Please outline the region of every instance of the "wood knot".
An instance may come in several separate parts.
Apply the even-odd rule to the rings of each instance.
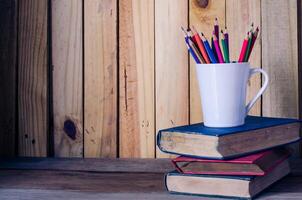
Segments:
[[[73,121],[68,119],[69,120],[65,120],[64,125],[64,131],[71,139],[75,140],[76,138],[76,127]]]
[[[196,0],[197,5],[202,8],[206,8],[208,6],[209,0]]]

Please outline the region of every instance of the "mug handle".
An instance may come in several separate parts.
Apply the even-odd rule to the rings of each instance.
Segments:
[[[267,87],[269,82],[269,78],[267,73],[265,71],[260,68],[251,68],[250,71],[249,78],[254,74],[258,73],[262,73],[264,76],[264,83],[260,90],[259,91],[253,99],[247,104],[246,109],[246,116],[250,110],[256,102],[261,95],[263,94]]]

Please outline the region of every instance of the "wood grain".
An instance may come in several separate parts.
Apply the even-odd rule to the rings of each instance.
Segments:
[[[47,0],[28,0],[26,1],[19,1],[18,34],[18,99],[18,105],[19,115],[18,119],[19,129],[19,138],[18,136],[19,152],[19,156],[46,156],[47,152],[47,105],[47,62],[47,51]]]
[[[83,90],[82,85],[83,67],[82,48],[83,50],[82,37],[82,0],[76,0],[72,1],[68,0],[52,0],[52,52],[53,74],[53,101],[54,123],[54,146],[55,156],[64,157],[83,157]]]
[[[230,58],[233,62],[238,60],[243,41],[248,31],[250,30],[250,26],[253,21],[254,25],[254,31],[258,25],[260,29],[260,33],[253,48],[253,49],[249,62],[252,67],[261,67],[261,30],[262,32],[261,23],[261,4],[260,0],[248,1],[250,0],[227,0],[226,3],[226,25],[228,29],[229,34],[230,48]],[[248,83],[247,94],[247,103],[256,95],[260,88],[261,84],[261,78],[260,74],[253,75]],[[258,100],[249,113],[253,115],[261,115],[261,100]]]
[[[84,96],[85,94],[84,103],[84,157],[116,157],[117,153],[117,41],[116,31],[117,17],[117,8],[116,1],[106,0],[90,0],[84,2],[84,50],[85,48],[84,55]]]
[[[64,171],[21,171],[23,170],[17,171],[12,170],[10,171],[6,171],[0,170],[0,188],[11,188],[13,185],[15,189],[29,189],[33,188],[38,189],[61,190],[68,189],[69,190],[87,192],[110,193],[135,192],[155,192],[164,188],[163,173],[94,173],[86,172]]]
[[[225,24],[225,7],[226,5],[225,0],[209,0],[207,4],[200,4],[201,1],[197,0],[189,0],[189,17],[190,17],[189,21],[190,25],[192,25],[197,29],[199,33],[203,32],[209,41],[212,35],[214,23],[215,18],[217,17],[219,21],[220,28],[224,28]],[[202,111],[200,95],[197,77],[196,72],[195,62],[190,55],[190,123],[197,123],[202,121]]]
[[[154,0],[141,1],[139,0],[123,0],[119,2],[119,65],[119,109],[119,114],[120,118],[119,127],[119,145],[120,157],[155,158],[155,149],[154,98]]]
[[[172,164],[170,159],[164,158],[150,159],[148,158],[144,159],[122,158],[124,159],[98,158],[48,158],[26,157],[20,158],[0,158],[0,169],[29,170],[49,170],[72,171],[101,172],[134,172],[157,173],[165,173],[173,170],[175,168]],[[302,176],[302,159],[290,159],[290,163],[291,169],[292,174],[296,176]]]
[[[83,158],[32,158],[26,157],[24,158],[10,158],[0,159],[0,169],[7,169],[30,170],[49,170],[72,171],[101,172],[106,172],[110,173],[115,172],[124,172],[157,173],[166,173],[175,169],[172,164],[170,159],[163,158],[161,159],[154,159],[146,158],[142,159],[132,158],[89,158],[81,159]]]
[[[0,188],[0,191],[2,200],[19,200],[21,196],[23,199],[30,200],[41,200],[39,199],[48,200],[53,200],[54,198],[68,200],[93,200],[97,199],[106,200],[131,200],[135,199],[146,200],[162,199],[167,200],[202,200],[206,199],[209,200],[209,198],[205,198],[193,196],[176,195],[172,195],[167,192],[162,188],[160,188],[160,191],[152,192],[145,192],[147,191],[139,192],[125,192],[115,193],[117,192],[110,193],[86,192],[88,191],[82,192],[80,191],[62,190],[34,189],[6,189]],[[283,197],[289,197],[290,193],[285,196]],[[275,195],[273,197],[275,198],[279,195]],[[212,198],[211,198],[211,200],[216,200]],[[297,197],[298,200],[298,194]]]
[[[0,67],[0,92],[1,90],[0,106],[0,156],[14,156],[16,152],[15,152],[16,127],[16,99],[16,89],[17,85],[16,83],[17,75],[16,77],[17,69],[16,71],[17,51],[17,0],[5,0],[0,3]]]
[[[268,0],[266,1],[261,1],[262,17],[262,68],[269,74],[270,80],[268,89],[263,97],[263,104],[262,108],[264,116],[287,117],[298,117],[298,53],[297,48],[298,44],[297,37],[297,1],[293,0],[286,1],[278,0]],[[299,151],[298,145],[295,145],[296,153]]]
[[[171,0],[161,1],[163,0],[155,0],[155,56],[156,98],[156,131],[165,128],[180,125],[188,124],[189,120],[189,98],[188,94],[189,86],[188,80],[189,76],[188,71],[188,55],[186,47],[184,43],[183,34],[180,28],[182,26],[186,27],[188,22],[187,15],[188,17],[188,3],[184,0],[175,1]],[[162,154],[157,147],[156,157],[166,157],[168,154]]]

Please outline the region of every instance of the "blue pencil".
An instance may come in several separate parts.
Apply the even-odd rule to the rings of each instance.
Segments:
[[[200,61],[198,57],[190,44],[190,40],[193,44],[193,42],[191,38],[187,33],[183,27],[181,27],[182,31],[183,31],[186,45],[188,49],[188,50],[197,64],[200,64]]]
[[[217,61],[213,52],[208,42],[202,32],[201,34],[201,38],[204,44],[206,50],[211,61],[211,63],[217,63]]]
[[[197,56],[191,46],[189,45],[188,38],[185,38],[186,42],[186,47],[187,45],[188,50],[197,64],[200,64],[200,62]]]

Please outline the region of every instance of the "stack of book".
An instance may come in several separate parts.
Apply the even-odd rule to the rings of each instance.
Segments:
[[[160,150],[166,153],[175,154],[181,156],[172,160],[176,170],[165,175],[165,184],[169,192],[174,193],[220,197],[252,198],[260,192],[272,184],[290,173],[290,169],[288,159],[291,153],[283,146],[300,140],[300,121],[293,119],[275,118],[248,116],[244,125],[239,127],[227,128],[213,128],[205,127],[202,123],[191,125],[171,128],[159,131],[157,138],[157,143]]]

